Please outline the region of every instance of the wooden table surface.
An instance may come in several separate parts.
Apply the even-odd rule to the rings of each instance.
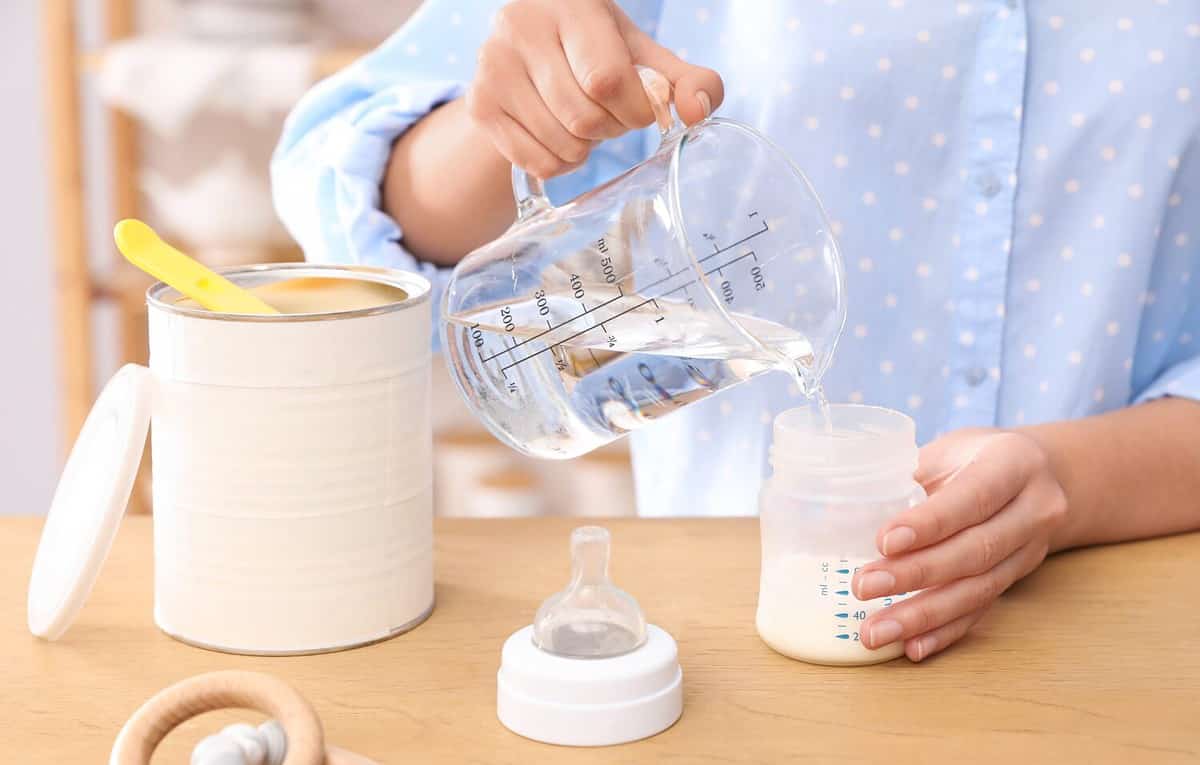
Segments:
[[[1057,555],[1007,594],[963,643],[919,666],[902,659],[866,668],[827,668],[791,661],[767,649],[753,630],[758,561],[757,523],[753,519],[659,521],[626,519],[607,523],[614,536],[614,574],[641,602],[650,619],[676,636],[684,669],[685,705],[681,721],[658,737],[624,746],[580,751],[526,741],[503,728],[495,718],[495,676],[502,640],[529,621],[542,598],[566,582],[570,519],[438,521],[437,608],[429,621],[412,633],[363,649],[311,657],[263,658],[224,655],[185,646],[162,635],[151,621],[151,519],[128,518],[91,598],[74,627],[56,644],[31,638],[25,627],[25,593],[41,520],[0,518],[0,742],[6,763],[102,763],[122,722],[145,698],[174,681],[204,671],[232,668],[263,670],[282,676],[309,697],[325,721],[328,740],[386,763],[764,762],[1176,763],[1200,761],[1200,534]],[[171,735],[156,762],[184,763],[195,741],[231,721],[254,716],[232,712],[206,716]]]

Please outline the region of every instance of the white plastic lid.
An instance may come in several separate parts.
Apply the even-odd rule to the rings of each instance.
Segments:
[[[110,380],[94,404],[78,436],[65,465],[44,526],[29,585],[27,609],[29,629],[35,636],[55,641],[68,629],[89,595],[114,540],[130,496],[148,432],[151,407],[151,374],[145,367],[129,364],[120,369]]]
[[[532,624],[517,631],[504,644],[497,680],[497,712],[500,722],[517,734],[541,742],[570,746],[604,746],[624,743],[652,736],[672,726],[682,713],[682,675],[675,641],[668,633],[653,625],[647,625],[645,642],[631,652],[605,658],[573,658],[552,654],[534,645]]]
[[[497,680],[497,713],[501,722],[511,730],[530,739],[559,745],[594,746],[618,744],[651,736],[671,726],[682,712],[682,676],[675,640],[662,629],[646,623],[637,600],[614,585],[608,575],[611,535],[601,526],[575,528],[571,536],[572,578],[566,589],[548,598],[539,609],[533,624],[515,632],[504,644]]]

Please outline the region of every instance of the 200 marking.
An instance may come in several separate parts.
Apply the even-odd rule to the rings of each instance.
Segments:
[[[760,266],[755,266],[751,268],[751,275],[752,275],[756,292],[765,289],[766,285],[765,277]]]

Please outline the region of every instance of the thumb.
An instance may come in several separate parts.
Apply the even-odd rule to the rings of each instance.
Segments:
[[[985,441],[986,429],[964,428],[945,434],[920,448],[918,466],[913,478],[931,494],[939,489],[960,470],[973,460]]]
[[[635,27],[626,31],[625,36],[634,62],[655,70],[667,78],[673,86],[676,111],[685,124],[691,125],[709,116],[723,102],[724,88],[720,75],[712,69],[689,64],[639,30]]]
[[[947,479],[951,477],[960,465],[960,461],[956,459],[953,447],[946,437],[942,437],[920,448],[918,466],[914,474],[914,478],[929,494],[933,494]]]

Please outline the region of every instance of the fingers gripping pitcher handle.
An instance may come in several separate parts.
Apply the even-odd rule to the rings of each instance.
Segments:
[[[649,67],[637,66],[637,70],[650,103],[661,135],[667,135],[676,124],[671,111],[672,88],[670,82],[662,75]],[[543,181],[514,165],[512,169],[512,184],[517,207],[517,221],[525,220],[536,213],[552,206],[544,191]]]

